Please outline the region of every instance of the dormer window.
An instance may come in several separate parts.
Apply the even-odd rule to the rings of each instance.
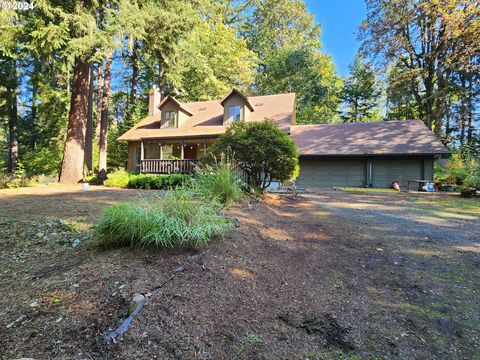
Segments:
[[[244,121],[248,121],[251,114],[254,110],[247,97],[246,97],[235,89],[233,89],[230,93],[221,100],[220,105],[224,107],[223,122],[224,126],[227,126],[233,123]]]
[[[165,114],[165,126],[168,127],[178,127],[178,119],[177,112],[175,111],[166,111]]]
[[[242,120],[242,107],[240,106],[230,106],[228,110],[228,116],[231,122],[238,122]]]

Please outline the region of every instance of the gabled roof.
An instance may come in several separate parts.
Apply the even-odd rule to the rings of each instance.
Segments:
[[[221,105],[223,106],[226,100],[230,98],[231,96],[236,95],[240,97],[245,101],[245,105],[249,108],[249,110],[253,112],[254,110],[253,106],[250,103],[247,97],[246,97],[240,92],[234,88],[231,92],[224,97],[220,102]]]
[[[139,123],[122,135],[118,140],[133,141],[144,139],[181,138],[211,136],[216,136],[225,132],[227,127],[223,125],[223,118],[224,110],[220,100],[182,103],[175,99],[171,98],[181,105],[182,109],[187,109],[192,115],[186,119],[179,128],[160,128],[160,113],[146,117]],[[253,110],[246,121],[261,121],[267,118],[272,119],[279,127],[284,132],[289,133],[295,110],[295,93],[287,93],[287,94],[247,97],[248,103],[252,106]]]
[[[193,115],[193,113],[188,108],[188,107],[181,103],[176,99],[172,96],[169,95],[165,97],[158,106],[159,109],[163,109],[162,108],[165,104],[169,102],[173,102],[183,111],[189,115]]]
[[[449,154],[448,150],[421,120],[406,120],[401,121],[367,122],[318,125],[297,125],[291,127],[291,136],[297,144],[300,154],[306,156],[367,155],[414,155]]]

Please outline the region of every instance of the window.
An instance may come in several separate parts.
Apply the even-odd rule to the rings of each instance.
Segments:
[[[241,119],[241,115],[242,111],[241,110],[241,106],[230,106],[229,109],[228,118],[231,119],[232,122],[239,122]]]
[[[165,126],[168,127],[177,127],[177,112],[173,111],[166,111],[165,114]]]

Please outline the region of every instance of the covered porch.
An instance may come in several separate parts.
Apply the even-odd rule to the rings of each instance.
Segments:
[[[161,174],[181,173],[188,174],[195,172],[195,168],[201,158],[206,155],[208,147],[214,143],[215,138],[195,138],[191,139],[144,139],[140,141],[138,152],[139,157],[138,162],[138,170],[140,173]]]

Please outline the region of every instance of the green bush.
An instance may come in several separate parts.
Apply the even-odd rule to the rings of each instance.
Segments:
[[[7,174],[0,173],[0,189],[3,189],[8,188],[8,185],[10,181],[11,180],[9,176],[5,175]]]
[[[182,185],[189,180],[189,175],[179,174],[161,175],[141,174],[136,175],[131,175],[128,184],[128,188],[143,189],[170,189],[175,188]]]
[[[126,188],[143,189],[155,189],[159,190],[164,189],[172,189],[182,185],[187,182],[190,177],[188,175],[180,174],[161,175],[145,174],[130,174],[125,171],[117,171],[117,172],[108,174],[107,178],[104,182],[105,186]],[[97,178],[86,178],[86,181],[93,184],[97,184]]]
[[[37,147],[35,151],[27,152],[23,155],[22,160],[26,170],[29,175],[39,175],[43,174],[48,175],[56,175],[61,166],[63,152],[55,143],[50,146],[42,147]]]
[[[108,187],[114,187],[127,188],[127,187],[129,183],[130,176],[128,172],[121,170],[123,171],[118,171],[107,175],[107,179],[103,182],[104,185]],[[95,178],[91,180],[95,182]]]
[[[446,166],[435,166],[435,182],[439,185],[444,185],[448,183],[455,186],[462,187],[475,187],[480,185],[480,166],[477,160],[473,157],[464,155],[460,153],[452,154],[452,157]]]
[[[32,186],[38,183],[38,177],[34,176],[32,177],[27,175],[25,171],[24,167],[22,163],[18,163],[15,171],[11,174],[0,173],[0,189],[7,188],[15,188]]]
[[[244,190],[247,186],[239,176],[240,170],[224,157],[220,162],[216,162],[212,165],[204,165],[199,168],[191,184],[193,191],[196,192],[199,197],[211,201],[215,201],[228,206],[245,198]]]
[[[249,173],[254,188],[260,187],[262,191],[270,185],[272,179],[283,181],[293,179],[298,176],[299,170],[298,160],[299,154],[297,147],[295,143],[288,134],[281,131],[273,120],[266,120],[259,122],[238,122],[233,124],[227,129],[226,133],[222,134],[217,141],[211,148],[211,153],[218,156],[223,153],[232,153],[237,161],[240,167]]]
[[[213,236],[222,236],[235,226],[232,221],[222,216],[219,207],[213,202],[205,202],[196,198],[192,190],[184,188],[170,192],[163,199],[159,197],[155,200],[144,201],[139,204],[129,204],[125,203],[113,205],[107,209],[94,229],[94,245],[101,247],[109,247],[122,246],[139,247],[154,246],[162,248],[178,246],[205,246]]]

